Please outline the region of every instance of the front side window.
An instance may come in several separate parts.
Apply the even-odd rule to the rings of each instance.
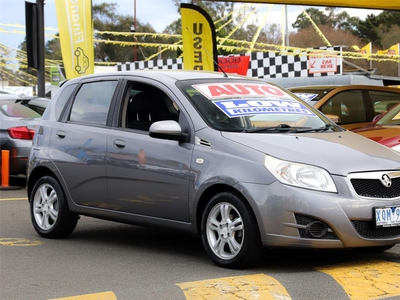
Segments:
[[[81,122],[90,123],[98,125],[106,125],[110,104],[117,85],[117,81],[99,81],[101,82],[86,83],[82,85],[75,97],[69,120],[73,122]]]
[[[160,121],[171,120],[178,121],[179,117],[179,110],[174,102],[161,90],[153,86],[139,83],[131,82],[128,97],[126,100],[124,118],[122,124],[124,127],[137,130],[148,131],[151,125],[155,122]]]

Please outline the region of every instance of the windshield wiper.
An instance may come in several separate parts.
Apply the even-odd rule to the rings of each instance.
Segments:
[[[326,124],[326,125],[320,128],[319,127],[319,131],[326,131],[330,129],[334,129],[332,128],[337,127],[336,125],[328,124]]]
[[[246,128],[243,132],[249,133],[264,132],[288,132],[294,129],[289,125],[287,124],[281,124],[277,126],[265,127],[259,127],[247,129]]]
[[[285,132],[296,133],[315,132],[321,132],[329,130],[337,126],[331,124],[327,124],[324,126],[316,128],[308,127],[291,127],[290,125],[286,124],[281,124],[277,126],[267,127],[253,128],[244,130],[243,132],[249,133],[262,132]]]

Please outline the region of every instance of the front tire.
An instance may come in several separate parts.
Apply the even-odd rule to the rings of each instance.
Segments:
[[[31,220],[34,228],[41,237],[48,238],[62,238],[67,236],[72,233],[76,226],[79,216],[70,212],[69,210],[64,192],[61,186],[55,178],[50,176],[44,176],[36,182],[32,191],[30,198],[30,208]]]
[[[262,249],[259,231],[254,215],[249,206],[243,199],[235,194],[228,192],[223,192],[214,196],[207,205],[202,216],[201,231],[203,244],[208,255],[215,264],[222,267],[231,268],[240,268],[249,266],[262,254]]]

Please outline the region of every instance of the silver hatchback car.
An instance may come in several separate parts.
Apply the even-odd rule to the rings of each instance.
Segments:
[[[61,238],[73,233],[80,215],[145,226],[156,226],[201,235],[206,253],[216,265],[231,268],[246,267],[256,262],[265,247],[322,248],[359,248],[383,251],[400,242],[400,154],[375,142],[338,126],[313,107],[294,97],[285,90],[260,80],[214,72],[158,70],[122,72],[86,76],[65,82],[52,99],[36,131],[28,165],[28,193],[32,223],[37,233],[46,238]]]

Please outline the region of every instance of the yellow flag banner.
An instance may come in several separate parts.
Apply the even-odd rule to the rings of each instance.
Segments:
[[[69,79],[89,74],[93,74],[94,70],[94,56],[93,37],[92,14],[92,2],[89,0],[57,0],[56,2],[55,0],[59,31],[62,56],[67,79]]]
[[[372,44],[371,42],[367,44],[367,45],[360,49],[358,46],[354,45],[353,44],[352,48],[360,53],[364,56],[370,56],[372,52]]]
[[[182,24],[183,59],[184,69],[189,70],[200,70],[217,71],[218,67],[215,62],[217,61],[217,54],[216,33],[214,24],[211,18],[202,8],[190,4],[182,3],[180,7]]]
[[[375,53],[382,55],[387,55],[396,56],[400,55],[399,53],[400,53],[399,49],[400,47],[400,43],[399,43],[392,46],[388,49],[384,50],[379,50]]]

